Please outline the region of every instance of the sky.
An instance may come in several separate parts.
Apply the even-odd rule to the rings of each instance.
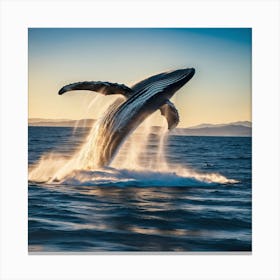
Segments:
[[[245,28],[80,28],[30,28],[28,32],[29,110],[29,118],[66,119],[96,118],[100,115],[101,99],[109,103],[108,98],[116,98],[111,96],[100,96],[95,103],[97,93],[86,91],[76,91],[60,96],[56,93],[64,85],[79,81],[107,81],[121,83],[131,86],[138,81],[157,73],[183,68],[194,67],[196,72],[193,78],[173,96],[171,100],[176,106],[180,115],[180,122],[179,127],[188,127],[204,123],[226,123],[238,121],[251,121],[251,28]],[[94,104],[88,109],[90,103]]]

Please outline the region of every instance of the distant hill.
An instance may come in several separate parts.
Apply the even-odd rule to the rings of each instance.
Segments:
[[[28,125],[31,126],[44,126],[67,127],[76,127],[74,126],[83,127],[91,127],[95,120],[93,119],[88,119],[74,120],[60,119],[56,120],[50,119],[45,119],[33,118],[28,120]]]
[[[252,135],[252,131],[251,127],[248,127],[240,125],[224,125],[222,126],[207,127],[197,128],[178,128],[173,130],[172,134],[177,135],[202,136],[245,136],[249,137]]]
[[[223,124],[202,124],[195,126],[187,128],[178,128],[174,130],[173,134],[178,134],[194,136],[244,136],[251,137],[252,135],[252,123],[248,121],[240,121],[231,123]]]
[[[252,123],[248,121],[236,121],[238,122],[234,122],[225,124],[211,124],[205,123],[207,124],[201,124],[196,126],[190,127],[187,128],[189,129],[194,129],[203,128],[222,127],[231,125],[235,126],[239,126],[250,127],[250,128],[252,127]]]
[[[177,128],[172,130],[171,134],[176,135],[202,136],[243,136],[250,137],[252,134],[252,123],[248,121],[240,121],[231,123],[223,124],[201,124],[196,126],[185,128]],[[58,120],[33,118],[28,120],[30,126],[45,126],[68,127],[76,127],[74,126],[83,127],[91,127],[95,120],[93,119],[72,120],[62,119]],[[159,129],[159,127],[154,127],[153,131],[156,133]]]

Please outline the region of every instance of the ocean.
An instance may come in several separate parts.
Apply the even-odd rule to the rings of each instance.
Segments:
[[[188,171],[183,174],[171,168],[162,172],[153,168],[153,162],[163,160],[156,155],[160,144],[157,136],[152,134],[147,144],[146,153],[140,154],[140,159],[143,169],[134,169],[115,166],[106,169],[85,172],[79,171],[73,176],[61,182],[55,180],[51,183],[28,180],[28,244],[29,252],[69,253],[98,252],[244,252],[250,252],[252,247],[252,228],[251,137],[215,137],[191,136],[170,134],[163,144],[166,162],[172,166],[179,166]],[[31,171],[43,155],[54,155],[58,153],[66,160],[80,147],[89,131],[89,128],[77,128],[74,132],[72,127],[29,127],[28,146],[28,163]],[[128,155],[125,145],[120,151],[120,160]],[[228,180],[214,180],[215,174],[219,174]],[[196,174],[209,174],[205,177]]]

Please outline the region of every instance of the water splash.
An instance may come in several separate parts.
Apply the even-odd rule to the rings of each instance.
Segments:
[[[145,120],[140,127],[127,137],[126,141],[119,151],[109,167],[99,168],[97,160],[102,152],[100,142],[103,141],[102,136],[107,131],[99,131],[106,128],[100,126],[102,122],[114,108],[123,102],[123,99],[108,99],[103,104],[99,103],[99,97],[94,97],[88,108],[89,111],[93,106],[98,109],[98,119],[93,125],[89,134],[85,139],[84,143],[69,157],[56,153],[44,154],[37,163],[29,169],[29,181],[46,182],[50,184],[73,184],[77,185],[81,184],[92,185],[116,185],[167,186],[172,185],[187,186],[216,183],[226,184],[231,183],[238,182],[216,173],[201,173],[181,165],[172,165],[167,162],[165,154],[165,148],[168,135],[166,120],[162,118],[161,128],[155,132],[154,125],[155,121],[159,116],[159,112],[154,113]],[[151,146],[150,141],[150,137],[155,137],[157,140],[157,146]]]

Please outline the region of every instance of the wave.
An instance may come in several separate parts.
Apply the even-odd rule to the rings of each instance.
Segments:
[[[45,183],[53,185],[89,186],[111,186],[124,187],[128,186],[149,187],[180,187],[205,186],[221,184],[230,184],[237,183],[237,180],[228,179],[220,174],[210,173],[202,174],[204,173],[199,173],[185,169],[180,169],[168,171],[159,171],[139,170],[119,169],[108,167],[92,171],[86,170],[77,170],[73,171],[63,178],[59,180],[57,179],[45,182]],[[30,180],[30,182],[36,182],[36,180]]]

